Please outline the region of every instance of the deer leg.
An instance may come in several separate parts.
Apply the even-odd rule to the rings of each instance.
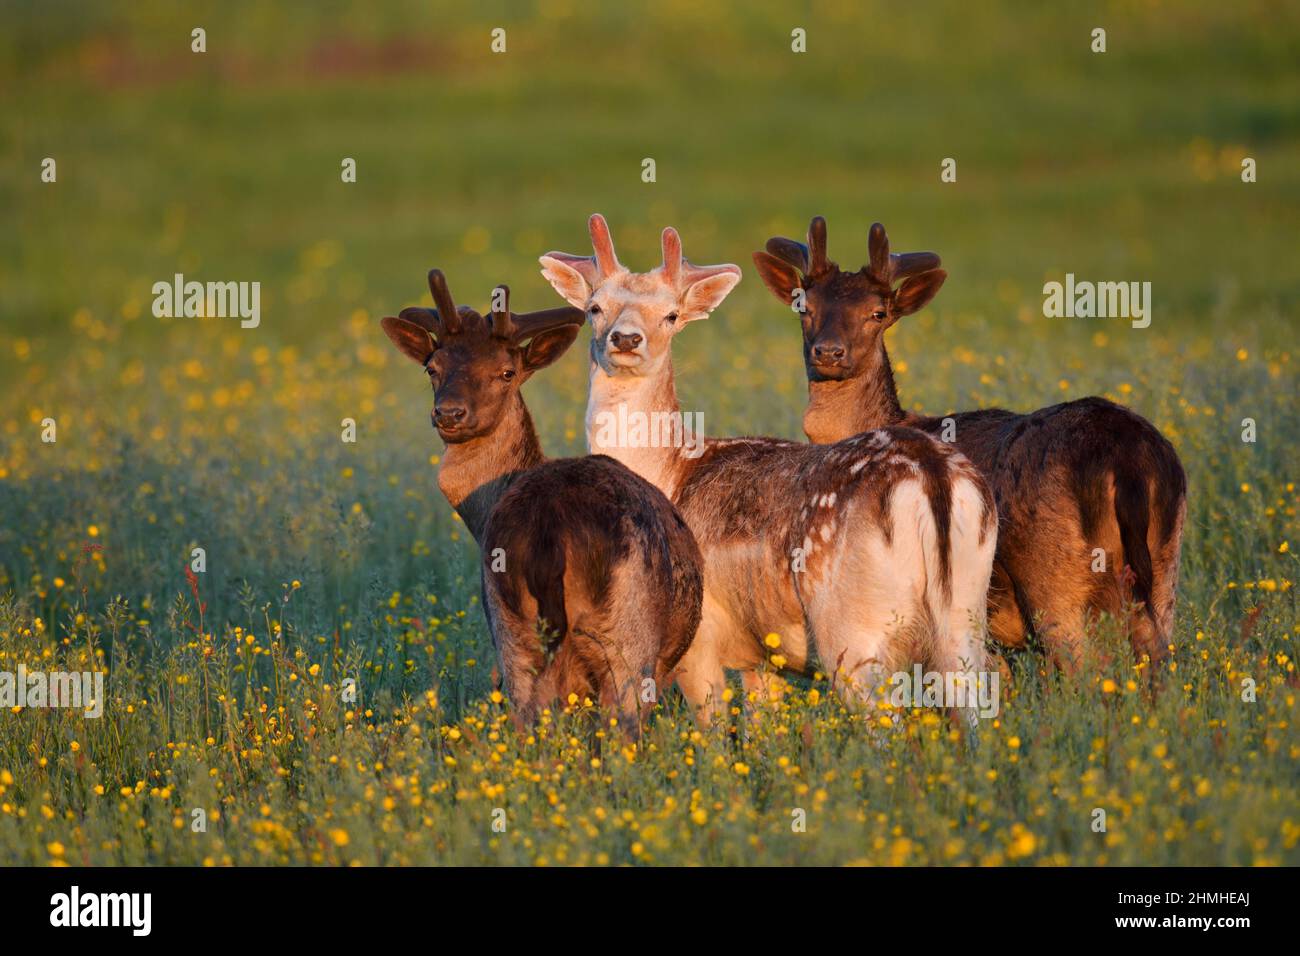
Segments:
[[[1173,635],[1175,601],[1178,581],[1181,544],[1186,505],[1184,500],[1181,506],[1172,531],[1165,542],[1161,543],[1157,531],[1157,522],[1153,521],[1148,534],[1148,546],[1152,559],[1153,578],[1152,583],[1151,608],[1133,615],[1129,633],[1135,657],[1139,661],[1144,653],[1148,655],[1153,666],[1161,663],[1169,656]]]
[[[670,675],[668,664],[661,656],[667,651],[674,658],[681,635],[674,633],[672,624],[665,616],[654,591],[643,586],[640,566],[631,561],[622,565],[614,573],[614,591],[624,596],[607,610],[595,612],[583,620],[584,633],[591,643],[587,651],[602,707],[616,714],[620,728],[627,739],[638,739]]]
[[[828,671],[834,688],[846,705],[856,710],[868,710],[877,703],[878,695],[892,672],[893,647],[898,643],[896,630],[883,622],[867,620],[850,627],[845,622],[813,621],[814,632],[817,636],[819,657]]]
[[[643,725],[643,715],[639,706],[639,694],[643,679],[649,679],[655,670],[654,652],[660,645],[660,635],[640,613],[643,609],[633,600],[622,606],[611,618],[597,613],[581,615],[572,628],[569,646],[582,662],[582,671],[594,685],[593,690],[601,708],[602,720],[612,713],[624,738],[636,740]]]
[[[760,670],[746,670],[741,672],[742,685],[745,693],[744,712],[747,720],[756,725],[764,708],[776,709],[785,694],[789,689],[789,685],[773,670],[765,668]]]
[[[533,627],[503,607],[490,591],[485,591],[485,602],[489,627],[499,659],[502,684],[512,712],[512,721],[518,730],[524,731],[535,721],[541,706],[542,695],[538,684],[544,683],[542,671],[546,666],[537,650],[537,639]]]
[[[539,675],[533,670],[530,662],[523,660],[521,655],[512,657],[507,653],[503,658],[503,672],[504,684],[512,713],[512,720],[517,730],[524,732],[536,721],[541,705],[542,695],[538,693]]]
[[[620,730],[626,739],[635,740],[644,724],[643,716],[638,705],[638,682],[635,675],[621,664],[611,663],[598,684],[598,696],[603,706],[613,711],[616,716]]]
[[[1137,601],[1132,594],[1131,577],[1133,572],[1125,565],[1124,572],[1126,576],[1122,580],[1123,602],[1121,606],[1121,618],[1125,623],[1134,658],[1139,661],[1145,656],[1154,664],[1159,663],[1166,655],[1165,644],[1160,640],[1154,619],[1145,604]]]
[[[742,672],[741,678],[748,702],[750,695],[754,696],[754,702],[760,704],[764,703],[775,704],[780,702],[790,687],[774,670],[749,670]]]
[[[734,630],[728,613],[705,591],[701,621],[692,644],[680,660],[676,669],[676,679],[679,688],[692,708],[697,724],[702,727],[709,726],[714,719],[722,715],[724,706],[723,694],[726,689],[726,677],[722,657],[724,643]]]
[[[988,627],[991,638],[1000,645],[1006,647],[1023,647],[1027,639],[1024,616],[1016,601],[1010,577],[1000,563],[995,563],[987,598]]]
[[[952,716],[963,726],[972,747],[976,744],[980,715],[993,707],[987,696],[996,687],[1000,688],[1000,674],[996,686],[989,672],[989,663],[985,645],[985,630],[988,619],[988,600],[995,561],[996,537],[983,510],[983,500],[969,483],[963,482],[954,497],[952,535],[952,562],[951,591],[945,620],[936,620],[934,654],[936,670],[954,673],[954,680],[959,682],[960,703],[951,700]],[[945,609],[932,605],[931,616],[943,617]],[[1003,570],[1002,576],[1010,592],[1010,581]]]
[[[1072,675],[1079,673],[1084,665],[1087,654],[1087,629],[1083,602],[1067,596],[1052,595],[1040,603],[1035,602],[1040,615],[1038,631],[1044,647],[1056,665],[1067,674]]]
[[[1032,623],[1035,636],[1054,664],[1067,674],[1077,674],[1084,665],[1087,654],[1087,609],[1096,604],[1102,579],[1094,569],[1093,554],[1075,521],[1062,519],[1054,513],[1043,513],[1031,536],[1021,535],[1016,541],[1015,558],[1005,570],[1015,583],[1014,596],[1019,608]]]
[[[723,714],[723,694],[726,688],[725,671],[711,648],[696,645],[684,655],[677,668],[677,684],[692,708],[697,724],[702,727],[706,727]]]
[[[1001,673],[995,685],[990,674],[990,662],[984,646],[984,622],[972,619],[979,610],[968,607],[960,607],[954,602],[946,631],[941,628],[937,637],[940,643],[932,650],[930,667],[943,675],[946,688],[951,674],[954,689],[960,696],[958,700],[949,701],[949,716],[962,730],[972,750],[978,745],[979,720],[985,707],[996,706],[996,701],[991,696],[995,689],[1000,692]]]

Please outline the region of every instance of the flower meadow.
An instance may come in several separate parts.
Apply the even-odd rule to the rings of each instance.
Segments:
[[[237,5],[208,14],[208,53],[191,54],[189,15],[149,4],[65,22],[58,11],[6,11],[0,85],[24,94],[0,119],[0,358],[0,670],[103,672],[104,715],[15,703],[0,713],[0,861],[10,865],[1295,865],[1300,862],[1300,672],[1296,278],[1278,252],[1293,243],[1300,184],[1295,35],[1207,5],[1126,4],[1109,10],[1111,49],[1090,59],[1087,21],[951,3],[938,18],[892,10],[891,48],[864,52],[859,38],[883,25],[851,4],[813,4],[805,59],[789,52],[790,18],[777,4],[693,6],[580,15],[574,5],[551,0],[462,13],[453,24],[414,4],[334,19],[312,8],[257,16]],[[693,325],[675,345],[679,392],[710,435],[798,435],[805,394],[797,321],[771,301],[749,266],[749,251],[826,213],[844,260],[864,260],[868,224],[882,219],[903,248],[936,248],[951,276],[933,305],[888,333],[902,401],[928,411],[995,406],[1025,410],[1096,393],[1134,407],[1171,439],[1188,474],[1188,510],[1173,653],[1155,674],[1103,620],[1086,673],[1065,677],[1034,650],[1008,654],[998,717],[984,722],[974,749],[932,709],[846,711],[826,674],[791,681],[778,700],[751,698],[734,681],[724,722],[699,730],[675,689],[664,694],[643,737],[625,740],[591,701],[572,699],[525,733],[511,724],[478,596],[478,548],[435,486],[441,443],[430,427],[428,381],[383,339],[378,319],[429,299],[423,275],[437,264],[477,309],[501,281],[524,309],[560,305],[534,265],[545,250],[584,248],[586,215],[599,209],[614,223],[626,262],[649,268],[662,225],[676,225],[694,262],[740,262],[746,278],[712,319]],[[1041,285],[1067,271],[1152,281],[1153,323],[1044,317]],[[544,446],[552,456],[583,454],[586,356],[578,346],[525,390]],[[151,285],[178,274],[261,283],[261,323],[153,315]],[[898,92],[878,109],[888,137],[843,122],[883,66]],[[602,69],[610,78],[579,103],[565,92]],[[776,135],[769,114],[799,116],[798,134]],[[940,159],[958,156],[958,182],[940,183]],[[506,54],[488,51],[499,20],[511,36]],[[1259,182],[1241,182],[1242,158],[1258,160]],[[341,158],[357,158],[357,182],[340,181]],[[642,181],[641,157],[657,157],[658,181]],[[58,158],[57,182],[40,181],[45,156]],[[715,57],[690,57],[704,35]]]

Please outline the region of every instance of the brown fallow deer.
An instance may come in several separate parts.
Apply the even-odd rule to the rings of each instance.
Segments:
[[[1127,408],[1099,397],[1084,398],[1023,414],[995,408],[934,417],[901,410],[883,333],[902,317],[918,311],[933,298],[947,277],[934,253],[891,254],[884,226],[874,223],[869,233],[867,265],[855,272],[843,271],[826,257],[826,220],[817,216],[810,225],[807,244],[775,237],[753,259],[766,286],[781,302],[800,305],[809,396],[803,427],[813,443],[833,443],[868,429],[905,425],[948,438],[974,462],[992,485],[1000,518],[997,555],[989,601],[991,635],[1003,645],[1018,646],[1034,635],[1067,671],[1076,671],[1085,656],[1089,621],[1103,611],[1126,624],[1135,656],[1157,662],[1166,657],[1171,636],[1186,499],[1185,475],[1175,450],[1153,425]]]
[[[605,220],[597,214],[589,221],[594,257],[550,253],[540,258],[544,274],[564,299],[587,312],[593,328],[587,429],[590,449],[617,458],[669,494],[694,532],[704,556],[704,612],[699,633],[677,670],[678,685],[705,724],[721,711],[727,669],[741,671],[747,692],[779,693],[778,671],[812,672],[812,651],[846,703],[861,707],[896,672],[918,661],[963,680],[985,668],[984,635],[985,601],[996,538],[996,519],[991,493],[972,465],[957,450],[914,429],[890,426],[825,447],[758,436],[681,442],[662,426],[649,440],[631,441],[610,431],[617,420],[681,422],[671,357],[671,340],[684,326],[709,316],[741,278],[736,265],[697,267],[683,259],[679,236],[671,227],[662,232],[662,265],[649,273],[632,273],[618,262]],[[781,666],[775,670],[764,639],[779,634]]]
[[[383,329],[400,351],[426,369],[434,393],[433,424],[447,447],[438,471],[439,487],[480,545],[483,605],[517,726],[533,723],[542,708],[573,695],[594,697],[617,713],[621,728],[629,735],[639,727],[655,695],[646,694],[648,680],[664,690],[695,633],[701,616],[702,562],[692,534],[664,494],[615,460],[603,456],[546,460],[519,389],[534,372],[554,362],[573,343],[585,317],[581,309],[563,308],[523,314],[510,313],[506,287],[494,289],[492,311],[485,317],[466,307],[456,308],[441,271],[432,270],[428,279],[436,309],[410,308],[382,320]]]

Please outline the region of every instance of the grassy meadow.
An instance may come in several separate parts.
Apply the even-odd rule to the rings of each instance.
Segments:
[[[0,862],[7,864],[646,864],[1300,864],[1297,552],[1300,127],[1300,11],[1276,3],[1118,2],[1101,4],[764,2],[591,5],[565,0],[455,5],[410,3],[0,4],[0,670],[104,670],[104,716],[18,706],[0,713]],[[380,333],[379,318],[430,300],[424,273],[442,267],[458,300],[480,309],[502,281],[519,311],[560,304],[535,264],[547,249],[585,253],[588,213],[606,214],[622,261],[637,270],[659,263],[658,230],[675,224],[693,262],[738,262],[746,277],[717,312],[675,340],[678,393],[710,433],[796,436],[806,395],[797,322],[763,288],[748,257],[771,235],[801,236],[813,214],[827,216],[831,258],[860,266],[873,220],[885,222],[895,251],[935,249],[951,275],[935,302],[888,333],[903,403],[932,411],[1000,405],[1023,410],[1099,393],[1147,415],[1177,447],[1190,480],[1177,632],[1157,697],[1123,651],[1081,679],[1062,679],[1031,653],[1012,657],[1013,680],[974,754],[932,713],[849,715],[822,679],[800,683],[781,705],[745,707],[737,682],[729,726],[699,732],[673,690],[636,747],[605,736],[590,702],[578,701],[521,737],[492,685],[493,655],[478,599],[477,547],[438,491],[428,382]],[[525,390],[545,448],[555,457],[584,453],[585,337]],[[1152,282],[1152,323],[1043,317],[1043,282],[1076,278]],[[261,321],[154,317],[152,284],[186,279],[261,282]],[[884,718],[904,725],[882,738],[863,725]],[[192,549],[204,548],[206,571],[187,576]],[[1107,52],[1089,51],[1096,26],[1107,28]],[[807,53],[791,52],[793,28],[807,30]],[[490,52],[494,27],[506,29],[506,53]],[[202,26],[208,50],[191,53],[191,29]],[[940,182],[940,162],[952,157],[958,181]],[[343,158],[356,159],[356,183],[341,181]],[[1242,182],[1243,158],[1256,160],[1258,181]],[[356,421],[356,443],[341,441],[343,418]]]

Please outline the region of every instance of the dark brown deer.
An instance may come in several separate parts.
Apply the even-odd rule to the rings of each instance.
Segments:
[[[704,556],[705,598],[700,632],[678,669],[678,685],[705,723],[722,707],[726,668],[743,672],[747,690],[773,692],[772,669],[810,673],[814,651],[846,702],[865,704],[892,674],[918,661],[951,675],[983,672],[985,600],[997,532],[991,493],[972,465],[956,450],[912,428],[890,427],[825,447],[761,437],[673,442],[674,429],[662,428],[647,440],[632,440],[610,424],[630,420],[680,422],[671,357],[671,338],[690,322],[707,318],[740,279],[735,265],[697,267],[684,260],[676,230],[663,230],[663,265],[649,273],[631,273],[618,262],[605,220],[596,215],[589,221],[594,257],[550,253],[542,257],[543,274],[569,303],[589,313],[593,330],[587,427],[590,449],[617,457],[669,494],[694,532]],[[773,665],[764,638],[778,633],[783,664]]]
[[[434,391],[433,424],[447,447],[438,471],[438,485],[480,545],[483,604],[517,725],[531,724],[543,707],[573,695],[593,697],[616,712],[622,729],[629,734],[641,724],[651,702],[673,681],[673,671],[692,640],[701,616],[702,580],[700,553],[688,528],[663,493],[607,456],[545,460],[519,388],[534,372],[554,362],[573,342],[585,317],[581,310],[562,308],[524,314],[510,313],[506,287],[494,289],[493,310],[488,317],[453,302],[441,271],[432,270],[428,280],[437,309],[409,308],[382,320],[383,329],[399,350],[426,369]]]
[[[884,227],[877,222],[870,229],[867,266],[846,273],[827,258],[825,219],[813,218],[807,244],[775,237],[753,259],[765,284],[780,301],[800,307],[809,396],[803,429],[812,443],[835,442],[868,429],[905,424],[952,440],[979,468],[992,485],[1000,517],[998,548],[989,601],[991,635],[1006,646],[1022,645],[1035,634],[1062,665],[1073,671],[1083,659],[1089,620],[1104,612],[1126,623],[1135,655],[1159,662],[1167,655],[1172,628],[1186,498],[1185,475],[1175,450],[1153,425],[1127,408],[1094,396],[1022,414],[996,408],[934,417],[902,411],[883,337],[886,328],[930,302],[947,277],[934,253],[891,254]]]

